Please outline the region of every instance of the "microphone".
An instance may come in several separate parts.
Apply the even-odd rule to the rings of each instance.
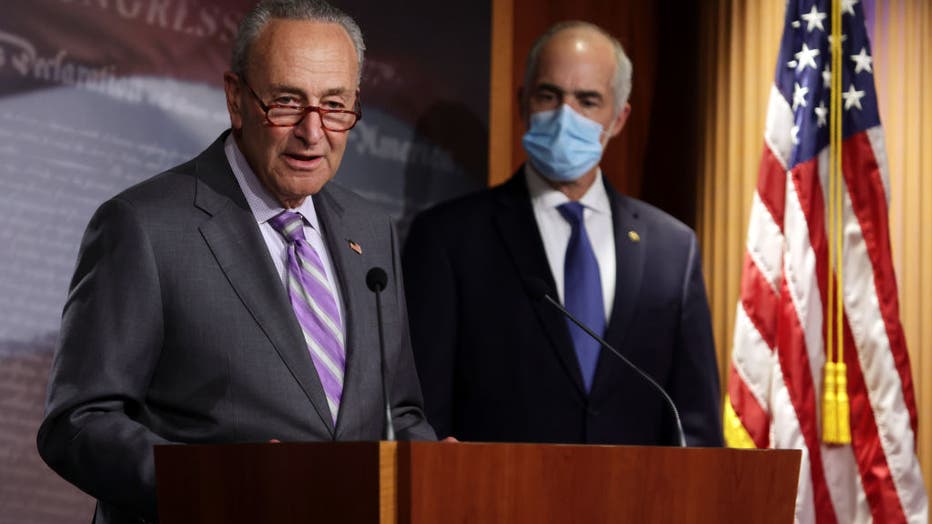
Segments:
[[[373,267],[367,272],[366,279],[366,283],[371,292],[378,293],[385,289],[387,285],[387,275],[383,268],[377,267]]]
[[[589,335],[636,372],[654,388],[658,391],[672,412],[676,426],[680,447],[686,447],[685,438],[677,408],[665,390],[652,378],[613,347],[574,316],[561,304],[551,297],[549,287],[542,279],[535,277],[525,277],[524,281],[526,290],[532,299],[536,301],[545,301],[554,307]]]
[[[381,366],[383,396],[385,403],[385,420],[386,424],[385,437],[385,441],[396,441],[395,433],[391,411],[391,406],[387,382],[386,359],[383,329],[382,311],[380,295],[387,285],[388,278],[385,270],[377,266],[372,268],[367,272],[366,279],[367,288],[375,294],[376,300],[377,317]]]

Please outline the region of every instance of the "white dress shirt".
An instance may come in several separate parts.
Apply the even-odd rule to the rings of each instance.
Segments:
[[[224,145],[225,154],[237,181],[256,220],[266,245],[283,285],[287,289],[286,276],[288,249],[284,238],[268,221],[285,210],[277,199],[270,194],[253,171],[237,145],[231,133],[227,138]],[[346,327],[344,319],[345,315],[340,290],[335,277],[335,272],[328,249],[322,236],[312,197],[307,197],[299,207],[288,210],[301,214],[304,219],[304,233],[307,241],[314,249],[320,257],[324,267],[327,279],[340,313],[339,323],[345,333]]]
[[[541,235],[549,265],[553,275],[559,300],[564,304],[564,274],[565,256],[572,230],[570,225],[557,208],[570,200],[566,195],[550,186],[527,162],[525,168],[526,180],[537,225]],[[616,268],[615,247],[611,206],[603,183],[601,170],[599,169],[594,183],[579,201],[584,207],[583,219],[585,228],[594,251],[599,268],[606,324],[610,316],[613,304],[616,279]]]

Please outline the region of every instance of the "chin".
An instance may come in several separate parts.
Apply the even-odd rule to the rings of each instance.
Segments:
[[[298,194],[304,196],[304,197],[313,195],[319,192],[326,184],[330,179],[330,177],[317,177],[316,175],[313,179],[307,180],[302,180],[300,184],[294,185],[289,189],[292,189],[294,194]]]

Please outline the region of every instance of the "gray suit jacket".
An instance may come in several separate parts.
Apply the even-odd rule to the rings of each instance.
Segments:
[[[426,421],[409,342],[397,242],[390,220],[356,195],[331,183],[312,198],[336,271],[346,314],[347,359],[343,399],[335,428],[320,383],[286,293],[249,208],[223,153],[224,134],[199,157],[131,188],[99,207],[85,234],[63,316],[60,339],[51,371],[46,416],[36,439],[41,456],[57,473],[98,499],[97,522],[130,522],[156,519],[153,445],[171,443],[212,443],[278,440],[287,441],[379,440],[383,433],[384,410],[374,294],[366,288],[365,273],[373,266],[384,267],[390,278],[382,299],[389,385],[394,423],[401,439],[435,439],[434,432]],[[350,240],[361,246],[361,255],[349,247]]]

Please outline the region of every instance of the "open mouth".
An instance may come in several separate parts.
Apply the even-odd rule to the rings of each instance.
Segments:
[[[296,153],[285,153],[284,157],[287,164],[294,169],[303,170],[313,169],[319,165],[323,158],[321,155],[312,155]]]

